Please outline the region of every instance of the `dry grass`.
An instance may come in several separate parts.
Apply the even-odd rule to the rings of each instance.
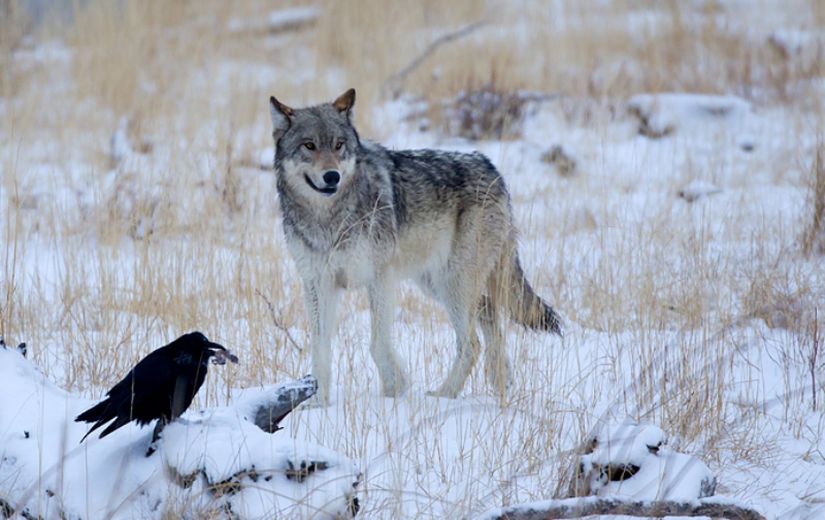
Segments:
[[[582,437],[594,422],[593,409],[610,393],[618,408],[656,422],[713,458],[732,451],[745,459],[760,449],[745,412],[731,425],[733,412],[723,398],[734,364],[730,354],[747,339],[735,326],[751,319],[810,338],[825,312],[791,316],[822,301],[825,289],[798,259],[799,235],[811,255],[822,232],[825,177],[821,146],[813,167],[798,181],[813,186],[804,223],[754,222],[753,200],[744,200],[719,221],[679,201],[656,202],[642,217],[626,213],[622,197],[652,188],[627,177],[610,178],[616,156],[607,123],[619,119],[621,100],[638,92],[685,91],[741,94],[762,108],[788,111],[811,106],[809,79],[824,76],[821,42],[804,51],[783,54],[771,41],[762,8],[783,11],[778,2],[758,2],[731,17],[712,1],[703,3],[624,1],[611,2],[594,14],[592,2],[563,2],[556,12],[540,1],[499,5],[473,0],[405,2],[370,0],[325,2],[314,26],[280,34],[229,31],[232,19],[258,19],[274,8],[268,2],[110,2],[93,0],[77,4],[70,24],[51,16],[36,25],[15,0],[0,1],[1,205],[0,335],[30,343],[36,362],[63,386],[96,396],[161,339],[195,328],[242,351],[243,363],[238,370],[213,371],[199,405],[216,404],[227,398],[214,390],[268,383],[306,373],[310,356],[289,341],[284,326],[301,346],[306,340],[299,281],[283,244],[271,174],[258,168],[260,152],[270,146],[267,96],[298,106],[328,99],[352,85],[358,89],[357,121],[363,134],[380,138],[393,132],[397,121],[383,126],[372,116],[388,98],[384,82],[423,52],[436,37],[482,19],[487,25],[438,49],[404,80],[404,93],[427,101],[431,126],[460,134],[463,123],[450,118],[461,94],[485,90],[512,97],[521,89],[560,96],[561,124],[592,136],[576,177],[513,193],[530,277],[575,326],[574,338],[598,343],[596,359],[574,360],[575,344],[555,345],[511,330],[517,383],[504,410],[489,406],[494,433],[481,421],[465,433],[470,442],[495,436],[502,440],[483,454],[469,451],[467,466],[483,467],[501,483],[493,498],[508,501],[523,476],[558,477],[571,431]],[[412,485],[434,502],[453,500],[456,515],[468,512],[484,485],[462,480],[444,448],[451,434],[449,413],[431,417],[423,406],[410,406],[409,431],[399,437],[389,421],[385,434],[400,444],[386,447],[404,463],[432,469],[380,495],[387,502],[364,502],[377,514],[400,509]],[[378,402],[355,395],[378,384],[367,353],[363,294],[350,294],[341,305],[351,317],[338,336],[341,383],[358,373],[358,383],[346,387],[345,423],[313,424],[315,437],[355,457],[371,452],[364,426],[385,412]],[[399,323],[415,357],[407,362],[419,385],[435,386],[452,351],[452,337],[443,312],[415,291],[403,292]],[[519,137],[520,108],[510,111],[493,102],[470,138]],[[665,165],[680,172],[675,182],[708,175],[726,178],[736,159],[721,153],[686,165]],[[809,12],[804,29],[825,27],[823,2],[801,0],[786,9]],[[516,181],[530,163],[502,144],[502,169]],[[109,139],[121,125],[135,153],[113,162]],[[783,172],[808,152],[790,148],[759,167]],[[608,376],[633,382],[619,396],[614,389],[580,382]],[[488,393],[479,369],[467,386],[473,395]],[[586,230],[572,223],[584,202],[589,213]],[[738,244],[742,256],[713,249],[724,240]],[[749,183],[750,169],[729,181],[730,189]],[[810,341],[800,339],[795,359],[810,355]],[[546,389],[562,386],[571,395],[546,396]],[[791,417],[811,400],[787,405]],[[444,488],[425,489],[434,473]],[[786,383],[790,388],[795,373],[789,360]],[[36,259],[45,250],[54,261]],[[309,2],[281,2],[285,8]]]
[[[815,254],[820,255],[825,254],[825,146],[821,145],[816,150],[815,158],[811,166],[810,179],[811,179],[810,200],[809,204],[811,208],[810,215],[803,238],[803,250],[808,254]]]

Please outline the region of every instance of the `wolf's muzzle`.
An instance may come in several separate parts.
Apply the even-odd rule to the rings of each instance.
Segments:
[[[340,173],[334,170],[331,170],[324,173],[323,179],[326,184],[325,186],[320,188],[313,183],[309,176],[305,174],[304,177],[307,184],[316,191],[327,196],[333,195],[337,190],[337,185],[340,181]]]

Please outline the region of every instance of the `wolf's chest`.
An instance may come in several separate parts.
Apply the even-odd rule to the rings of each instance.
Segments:
[[[300,242],[294,242],[290,244],[291,253],[300,271],[311,278],[325,278],[332,281],[335,286],[342,289],[361,287],[367,284],[375,278],[376,268],[380,261],[375,252],[375,245],[367,239],[350,242],[346,248],[333,248],[325,252],[313,251]]]

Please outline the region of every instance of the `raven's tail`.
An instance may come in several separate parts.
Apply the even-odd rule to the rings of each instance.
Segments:
[[[87,410],[78,415],[75,419],[75,422],[95,422],[101,420],[105,416],[110,403],[110,399],[104,399],[104,400]]]
[[[81,443],[93,432],[113,418],[114,416],[109,409],[111,404],[110,399],[105,399],[96,405],[80,414],[75,418],[75,422],[80,422],[95,423],[93,427],[84,435],[80,442]]]

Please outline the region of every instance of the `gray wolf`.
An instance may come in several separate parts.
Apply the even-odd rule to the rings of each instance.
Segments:
[[[101,426],[112,421],[100,435],[101,439],[131,421],[144,425],[159,419],[153,434],[153,443],[157,440],[164,426],[182,414],[189,406],[205,380],[209,359],[215,364],[224,364],[227,360],[237,363],[239,359],[221,345],[211,342],[201,333],[196,331],[182,336],[147,355],[119,382],[107,394],[107,398],[76,417],[75,421],[95,424],[80,442]]]
[[[331,339],[336,323],[336,311],[342,290],[363,287],[367,288],[371,317],[370,353],[378,369],[384,395],[397,396],[406,388],[407,378],[391,342],[396,289],[401,279],[412,279],[422,290],[442,303],[455,330],[456,354],[444,383],[431,394],[453,398],[461,391],[481,351],[475,325],[480,326],[485,342],[485,373],[487,382],[502,394],[509,384],[510,365],[503,347],[502,314],[531,329],[562,334],[558,314],[533,291],[521,268],[509,195],[501,176],[485,155],[430,150],[394,151],[360,138],[351,120],[356,90],[350,89],[332,102],[294,110],[271,96],[270,107],[275,145],[274,165],[287,245],[302,279],[310,336],[313,375],[319,380],[319,400],[328,401],[331,364]]]

